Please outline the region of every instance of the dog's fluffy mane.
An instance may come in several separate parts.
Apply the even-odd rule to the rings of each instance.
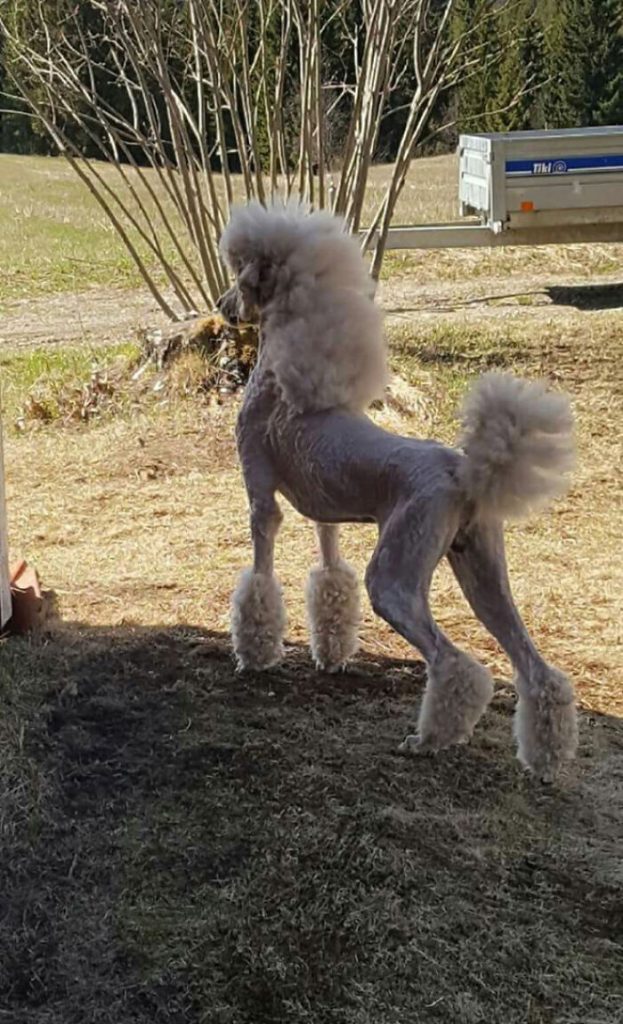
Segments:
[[[234,273],[245,307],[257,306],[262,312],[262,364],[273,372],[288,405],[298,412],[343,408],[361,411],[384,392],[387,376],[381,312],[373,300],[374,287],[356,239],[347,233],[342,220],[326,212],[308,212],[301,204],[275,204],[267,208],[256,202],[235,209],[220,241],[221,252]]]

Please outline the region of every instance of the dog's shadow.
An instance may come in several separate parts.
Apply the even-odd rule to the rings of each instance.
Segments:
[[[265,674],[236,674],[228,637],[193,626],[97,628],[74,625],[59,626],[45,641],[11,640],[0,649],[4,843],[0,865],[2,891],[0,996],[17,1020],[31,1019],[32,1009],[54,997],[57,1019],[73,1019],[70,1008],[105,1004],[111,1020],[152,1020],[187,1019],[189,983],[200,993],[202,1012],[216,1000],[240,1020],[280,1019],[304,987],[305,1000],[318,1001],[333,984],[335,1005],[342,1006],[351,973],[358,983],[368,977],[368,957],[395,934],[394,901],[399,897],[415,921],[427,913],[430,892],[450,907],[457,896],[470,902],[474,878],[485,887],[499,875],[518,907],[529,900],[534,876],[559,886],[560,867],[548,855],[552,830],[559,840],[570,830],[599,839],[603,825],[575,777],[549,789],[525,778],[514,760],[510,724],[514,697],[502,685],[471,744],[433,756],[403,757],[396,752],[397,741],[412,727],[425,676],[422,663],[361,655],[346,674],[316,673],[306,648],[289,646],[284,664]],[[622,723],[598,717],[585,727],[579,772],[623,745]],[[584,913],[598,905],[602,918],[616,894],[593,880],[577,889]],[[266,950],[278,950],[283,968],[266,988]],[[202,988],[208,962],[209,989]]]
[[[209,767],[211,745],[230,747],[234,757],[244,759],[250,746],[283,744],[284,757],[297,759],[302,746],[291,738],[304,733],[306,754],[320,762],[328,744],[356,771],[364,764],[382,763],[403,775],[427,776],[427,765],[436,762],[435,772],[459,772],[465,796],[470,791],[471,769],[488,772],[497,779],[508,773],[518,781],[510,732],[515,696],[509,683],[498,683],[495,699],[471,746],[449,750],[435,758],[398,756],[396,747],[404,732],[413,730],[426,675],[424,662],[360,653],[344,673],[318,672],[305,645],[288,644],[284,661],[268,672],[236,672],[228,635],[189,625],[169,627],[85,627],[79,624],[57,624],[44,642],[13,639],[4,644],[1,653],[7,692],[19,696],[26,754],[56,773],[59,781],[75,776],[75,763],[83,765],[82,798],[88,800],[90,785],[103,786],[107,775],[118,797],[130,778],[142,788],[155,786],[157,776],[173,784],[182,751],[195,744],[206,753]],[[592,715],[592,722],[618,723],[618,719]],[[88,765],[99,766],[92,779]],[[201,758],[198,753],[194,761],[201,772]]]

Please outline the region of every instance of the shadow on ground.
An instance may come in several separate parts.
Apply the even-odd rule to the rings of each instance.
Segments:
[[[575,284],[567,286],[556,285],[533,290],[480,295],[470,298],[448,300],[438,299],[408,306],[404,305],[384,308],[387,315],[403,315],[420,312],[453,312],[473,308],[496,306],[517,308],[517,306],[570,306],[582,311],[598,311],[623,308],[623,283],[605,283],[603,284]]]
[[[550,286],[545,290],[554,305],[571,306],[579,310],[602,310],[615,309],[623,307],[623,283],[609,283],[607,284],[593,284],[566,286]]]
[[[11,641],[0,648],[1,821],[0,1008],[10,1024],[155,1024],[347,1022],[452,1021],[515,1024],[618,1019],[622,997],[620,972],[623,727],[618,720],[584,714],[581,758],[560,786],[545,788],[524,777],[513,757],[511,730],[512,694],[502,685],[472,744],[434,757],[402,758],[395,745],[410,728],[424,679],[420,663],[361,658],[348,675],[330,676],[314,672],[305,649],[289,648],[287,663],[266,675],[235,676],[227,638],[194,627],[99,629],[65,625],[44,642]]]

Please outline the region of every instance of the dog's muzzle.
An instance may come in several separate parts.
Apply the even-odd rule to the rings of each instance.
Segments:
[[[217,299],[216,307],[226,321],[233,326],[238,325],[241,321],[240,298],[237,286],[233,285]]]

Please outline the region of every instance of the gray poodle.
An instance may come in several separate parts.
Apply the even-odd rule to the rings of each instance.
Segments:
[[[309,213],[299,207],[251,205],[235,210],[221,240],[221,250],[235,277],[235,283],[218,303],[229,321],[260,319],[260,350],[237,423],[238,450],[249,500],[254,562],[240,579],[232,599],[232,636],[238,668],[266,669],[282,659],[285,618],[281,590],[274,573],[274,542],[282,518],[275,496],[279,491],[300,513],[316,522],[321,561],[310,573],[306,591],[312,653],[319,667],[331,671],[343,667],[356,651],[360,609],[356,573],[339,555],[339,522],[375,522],[379,538],[364,578],[373,609],[425,657],[428,679],[415,736],[407,736],[400,749],[435,750],[468,740],[493,695],[492,676],[484,666],[454,645],[437,625],[428,606],[431,577],[442,556],[446,556],[474,613],[506,651],[514,667],[518,699],[515,726],[519,761],[543,778],[551,778],[563,761],[573,758],[578,743],[573,687],[562,673],[545,662],[527,632],[512,597],[505,564],[503,521],[543,505],[563,490],[574,459],[573,423],[567,398],[507,375],[487,374],[476,383],[461,411],[462,433],[457,447],[393,435],[376,426],[363,412],[382,393],[387,379],[381,314],[373,299],[373,286],[356,240],[346,233],[342,221],[326,212]]]

